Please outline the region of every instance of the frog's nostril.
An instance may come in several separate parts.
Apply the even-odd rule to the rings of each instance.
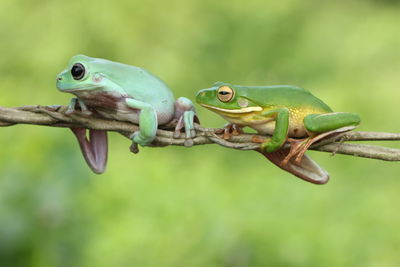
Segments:
[[[57,77],[57,80],[60,81],[62,80],[62,77]]]

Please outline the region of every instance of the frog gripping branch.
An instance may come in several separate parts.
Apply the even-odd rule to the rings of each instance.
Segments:
[[[155,139],[157,130],[159,125],[175,124],[176,135],[184,128],[188,141],[195,137],[194,126],[194,121],[198,121],[193,104],[189,99],[182,97],[175,101],[172,91],[161,80],[142,68],[131,66],[103,59],[89,57],[82,55],[76,55],[70,59],[67,68],[57,76],[57,87],[60,91],[74,94],[76,97],[71,100],[67,113],[71,114],[75,112],[77,104],[80,108],[82,113],[90,116],[94,111],[103,117],[123,121],[128,121],[139,125],[139,130],[130,135],[134,145],[138,144],[142,146],[148,145]],[[97,130],[89,130],[90,139],[86,138],[86,129],[73,127],[72,131],[76,136],[85,159],[91,169],[96,173],[104,172],[107,160],[107,132]]]
[[[322,101],[304,89],[293,86],[242,86],[218,82],[211,88],[200,90],[197,95],[196,100],[199,104],[222,116],[237,128],[249,127],[254,129],[260,134],[265,134],[273,136],[261,144],[260,148],[256,150],[261,153],[279,167],[307,181],[318,184],[325,184],[329,179],[328,173],[308,157],[304,155],[305,151],[314,143],[330,135],[351,130],[361,122],[358,114],[348,113],[336,113]],[[280,149],[286,141],[292,144],[290,149]]]

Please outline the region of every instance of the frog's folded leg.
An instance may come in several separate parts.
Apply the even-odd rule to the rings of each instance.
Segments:
[[[194,123],[200,123],[198,116],[197,116],[195,108],[191,100],[185,97],[179,97],[175,102],[175,110],[173,122],[175,125],[174,138],[178,138],[182,129],[186,130],[185,131],[186,139],[191,139],[195,137],[196,133],[194,127]]]
[[[324,184],[328,182],[329,178],[329,174],[323,169],[314,161],[306,155],[302,157],[300,162],[298,164],[293,158],[288,161],[287,164],[281,164],[284,159],[286,158],[290,151],[290,149],[280,149],[274,152],[268,153],[260,149],[256,151],[263,155],[280,168],[306,181],[316,184]]]
[[[87,129],[81,128],[75,127],[77,128],[70,128],[75,135],[78,141],[83,155],[87,163],[91,170],[97,174],[100,174],[104,172],[107,164],[108,148],[108,144],[107,131],[90,129],[89,132],[89,139],[87,138],[86,133]]]

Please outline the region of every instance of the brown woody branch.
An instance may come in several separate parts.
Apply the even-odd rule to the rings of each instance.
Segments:
[[[106,119],[95,116],[90,116],[77,112],[70,115],[66,115],[67,106],[24,106],[13,108],[0,107],[0,127],[5,127],[20,124],[27,124],[57,127],[82,127],[90,129],[104,130],[117,132],[127,137],[132,133],[139,129],[138,125],[127,122]],[[400,140],[400,133],[370,132],[359,132],[353,131],[335,135],[327,138],[311,146],[311,150],[321,151],[336,154],[336,153],[368,158],[392,161],[400,161],[400,149],[371,145],[346,143],[349,141],[391,141]],[[269,137],[253,134],[241,134],[236,136],[232,136],[227,140],[223,139],[219,128],[206,128],[196,125],[196,136],[192,141],[188,142],[183,133],[177,138],[173,138],[173,129],[158,129],[156,139],[152,142],[151,146],[156,147],[161,147],[170,145],[185,146],[211,144],[215,143],[225,147],[243,150],[251,150],[259,148],[261,142]]]

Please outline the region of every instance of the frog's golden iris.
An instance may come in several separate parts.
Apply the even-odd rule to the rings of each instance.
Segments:
[[[234,91],[228,86],[222,86],[218,88],[217,95],[219,100],[223,102],[229,102],[232,98],[233,100],[234,95]]]

